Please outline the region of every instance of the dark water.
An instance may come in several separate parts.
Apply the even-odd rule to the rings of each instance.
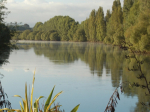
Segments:
[[[2,85],[9,97],[9,100],[12,104],[12,108],[20,109],[19,101],[21,101],[21,98],[11,97],[14,95],[19,95],[24,97],[25,81],[29,85],[31,90],[31,88],[33,73],[36,68],[35,83],[34,88],[34,99],[40,96],[45,96],[45,98],[40,100],[41,105],[45,101],[52,89],[55,84],[56,86],[54,93],[55,94],[62,90],[65,92],[58,97],[57,102],[63,106],[60,108],[65,110],[65,112],[69,112],[72,108],[78,104],[80,105],[78,112],[103,112],[108,102],[110,97],[115,89],[120,83],[125,81],[136,82],[137,78],[135,77],[137,73],[128,71],[128,67],[133,66],[135,63],[134,59],[129,60],[125,59],[125,51],[120,50],[118,47],[113,47],[108,45],[104,45],[99,43],[83,43],[61,42],[36,42],[22,41],[17,44],[20,50],[14,50],[10,55],[8,61],[11,62],[1,67],[0,72],[2,74],[4,74],[4,77],[1,81]],[[121,100],[117,103],[116,112],[135,112],[148,111],[148,108],[142,106],[139,102],[145,102],[150,101],[150,97],[144,97],[145,91],[139,88],[131,88],[127,85],[123,94],[120,93]],[[142,69],[150,80],[149,72],[150,74],[150,56],[138,56],[138,59],[144,60],[144,65],[143,63]],[[145,83],[143,82],[140,80],[141,83]]]

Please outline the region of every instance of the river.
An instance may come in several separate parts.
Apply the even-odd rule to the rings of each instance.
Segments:
[[[94,43],[82,42],[81,43],[75,42],[53,42],[31,41],[18,41],[17,45],[19,49],[11,52],[8,59],[9,63],[2,65],[0,69],[0,73],[4,75],[3,79],[1,79],[2,86],[7,94],[10,102],[11,102],[12,108],[20,109],[19,101],[22,99],[12,96],[15,95],[21,95],[24,99],[25,89],[25,83],[27,82],[28,87],[28,93],[31,93],[31,90],[29,91],[31,88],[33,76],[34,71],[36,71],[35,76],[34,93],[33,100],[41,96],[46,96],[40,100],[40,108],[44,103],[49,95],[54,85],[56,85],[53,96],[60,91],[65,91],[57,98],[56,103],[60,103],[62,111],[63,109],[67,112],[71,111],[77,104],[81,104],[77,112],[102,112],[104,111],[111,96],[114,91],[119,84],[124,81],[128,81],[133,82],[137,80],[135,76],[136,73],[128,71],[128,67],[133,65],[134,61],[125,59],[126,52],[122,50],[118,47],[114,47],[98,43]],[[145,93],[139,88],[130,88],[129,85],[125,85],[124,93],[121,94],[119,88],[118,90],[120,94],[120,100],[119,100],[116,108],[116,112],[132,112],[136,111],[140,112],[143,108],[140,102],[144,102],[149,101],[149,97],[143,97]],[[139,56],[137,57],[146,61],[142,67],[145,74],[150,73],[149,64],[150,60],[149,56]],[[148,111],[146,107],[144,112]]]

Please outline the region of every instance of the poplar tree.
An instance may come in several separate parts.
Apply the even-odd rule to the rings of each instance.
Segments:
[[[132,34],[133,30],[134,32],[133,28],[134,30],[134,26],[138,21],[138,19],[140,11],[140,4],[138,0],[134,0],[133,6],[130,8],[130,13],[129,11],[128,17],[124,24],[124,33],[125,39],[126,41],[131,43],[134,44],[135,44],[135,40],[134,42],[135,39],[132,39],[137,37],[132,36]]]
[[[27,39],[27,37],[31,31],[30,30],[27,30],[23,31],[24,32],[20,35],[20,39],[25,40]]]
[[[90,13],[89,22],[89,26],[88,24],[89,31],[90,41],[94,41],[93,42],[97,41],[96,36],[96,21],[95,23],[96,17],[95,10],[91,10],[93,11]]]
[[[105,23],[104,16],[103,8],[101,7],[99,7],[98,11],[96,13],[96,34],[97,40],[102,41],[104,40],[106,33],[106,27]]]
[[[123,24],[122,26],[123,20],[123,14],[121,6],[120,0],[116,0],[113,2],[112,11],[111,17],[107,25],[107,37],[105,41],[107,43],[115,44],[116,45],[120,44],[120,41],[124,38],[123,31]]]
[[[107,10],[106,16],[105,17],[105,21],[107,27],[107,23],[108,23],[111,16],[111,14],[110,10]]]
[[[132,0],[124,0],[123,11],[123,18],[124,30],[126,30],[127,25],[126,21],[128,20],[128,16],[130,12],[130,10],[133,5],[134,1]]]
[[[86,19],[84,22],[84,27],[85,35],[87,39],[87,41],[90,41],[89,28],[89,19]]]

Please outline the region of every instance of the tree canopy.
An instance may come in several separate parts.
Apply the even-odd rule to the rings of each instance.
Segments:
[[[43,23],[41,22],[37,22],[34,27],[30,32],[26,30],[21,33],[23,34],[20,34],[19,39],[30,40],[45,40],[49,41],[53,40],[58,41],[83,41],[98,42],[102,42],[107,44],[120,45],[123,40],[124,40],[132,44],[136,51],[137,50],[146,51],[150,51],[149,43],[150,29],[150,19],[149,15],[150,9],[150,2],[146,0],[124,0],[124,3],[122,8],[120,0],[114,0],[111,11],[109,8],[106,13],[107,14],[104,14],[103,7],[99,6],[98,10],[92,10],[88,18],[87,18],[79,24],[79,22],[77,22],[72,18],[68,16],[56,16]]]

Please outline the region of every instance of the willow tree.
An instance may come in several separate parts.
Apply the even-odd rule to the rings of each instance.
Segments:
[[[50,36],[51,32],[50,31],[46,31],[41,34],[41,39],[44,41],[49,41],[50,40]]]
[[[35,40],[41,40],[41,34],[44,32],[39,31],[35,36]]]
[[[27,37],[31,31],[30,30],[26,30],[22,32],[20,36],[20,39],[25,40],[27,40]]]
[[[105,23],[104,16],[103,8],[101,7],[99,7],[98,11],[96,13],[96,37],[98,41],[103,41],[106,35],[106,27]]]
[[[43,23],[41,22],[37,22],[33,28],[33,31],[38,31],[42,30]]]
[[[58,33],[56,32],[54,32],[50,34],[50,40],[53,41],[60,41],[60,37]]]
[[[73,37],[76,32],[76,31],[78,27],[78,23],[73,22],[68,32],[67,36],[69,37],[69,41],[73,41]]]
[[[85,32],[83,28],[78,28],[76,31],[76,32],[73,39],[75,41],[83,42],[87,40],[86,35],[85,37]]]
[[[32,31],[34,32],[30,32],[27,37],[27,40],[35,40],[35,37],[38,32],[36,31]]]

